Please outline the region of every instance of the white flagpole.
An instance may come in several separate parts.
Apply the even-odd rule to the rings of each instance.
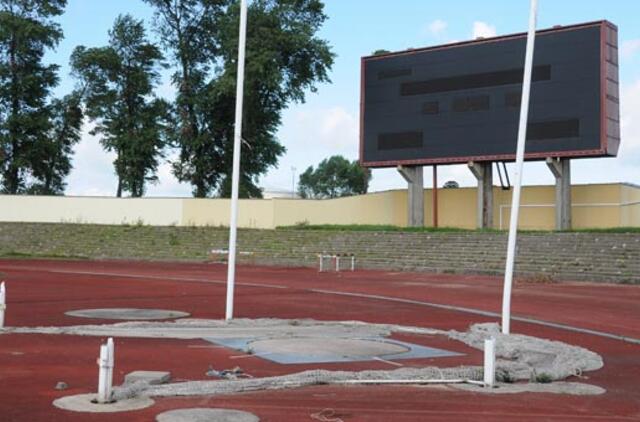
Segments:
[[[515,179],[511,210],[506,266],[504,280],[502,315],[502,334],[510,334],[511,299],[517,232],[519,213],[525,145],[528,117],[530,92],[537,14],[537,0],[530,0],[530,6],[529,25],[527,39],[523,82],[517,143]]]
[[[231,320],[233,316],[235,277],[236,251],[237,227],[240,165],[242,126],[244,81],[245,56],[247,9],[247,0],[241,0],[238,56],[237,71],[236,103],[234,137],[233,160],[232,186],[230,228],[228,255],[227,292],[226,303],[226,311],[225,316],[226,320]]]

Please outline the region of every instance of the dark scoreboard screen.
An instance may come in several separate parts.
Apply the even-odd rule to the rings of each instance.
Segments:
[[[507,161],[515,158],[526,40],[526,33],[366,57],[362,58],[360,160],[365,167],[381,167],[398,165],[443,164],[472,161]],[[620,143],[617,28],[609,22],[602,21],[538,31],[536,35],[525,159],[530,160],[552,157],[589,157],[616,156]]]

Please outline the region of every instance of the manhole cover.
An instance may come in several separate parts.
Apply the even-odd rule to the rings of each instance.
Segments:
[[[195,408],[191,409],[180,409],[164,412],[156,416],[156,422],[259,422],[259,418],[251,413],[228,409],[216,409]]]
[[[189,313],[172,310],[150,309],[128,308],[103,308],[99,309],[90,309],[74,310],[65,312],[65,315],[76,317],[100,319],[129,320],[158,320],[180,318],[186,317],[190,315]]]

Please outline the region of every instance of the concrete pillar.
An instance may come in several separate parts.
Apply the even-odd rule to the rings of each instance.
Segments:
[[[469,162],[467,165],[478,181],[477,196],[477,228],[483,229],[492,228],[493,226],[493,181],[492,162],[482,162],[478,163],[474,162]]]
[[[549,158],[545,161],[556,179],[555,200],[555,208],[556,230],[571,230],[572,225],[571,216],[571,182],[570,159],[566,158]]]
[[[408,183],[408,218],[407,225],[411,227],[424,227],[424,191],[423,168],[422,166],[413,166],[409,167],[405,166],[398,166],[398,171]]]

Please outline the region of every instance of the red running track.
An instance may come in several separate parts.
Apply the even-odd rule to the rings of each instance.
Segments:
[[[512,331],[565,341],[592,349],[604,356],[605,367],[582,380],[608,389],[605,395],[586,397],[545,394],[491,395],[463,392],[450,387],[380,386],[354,387],[320,386],[296,390],[251,393],[232,396],[158,399],[153,407],[144,410],[115,414],[80,414],[57,409],[50,404],[56,397],[95,391],[97,374],[95,361],[101,337],[26,335],[0,335],[0,421],[148,421],[164,410],[187,407],[225,407],[252,411],[264,421],[312,421],[311,415],[331,407],[343,421],[468,421],[613,421],[640,420],[640,345],[619,340],[531,323],[513,322]],[[501,278],[364,271],[352,273],[321,273],[308,269],[261,267],[241,267],[238,272],[236,295],[236,317],[314,318],[322,320],[357,320],[462,330],[472,323],[499,319],[457,310],[436,308],[427,304],[450,305],[497,313],[501,303]],[[198,318],[223,318],[224,312],[226,266],[213,264],[157,263],[101,261],[48,261],[0,260],[0,273],[4,273],[8,291],[6,326],[71,325],[114,321],[80,319],[64,316],[65,310],[102,307],[166,308],[186,311]],[[577,283],[515,285],[512,309],[515,315],[640,339],[640,286]],[[134,339],[117,338],[115,383],[120,383],[127,372],[138,369],[171,371],[175,380],[207,379],[205,373],[210,365],[218,370],[238,366],[253,376],[279,375],[316,367],[354,370],[395,368],[383,362],[348,363],[317,365],[282,365],[195,340]],[[464,352],[462,357],[400,361],[405,365],[436,365],[481,364],[481,353],[437,336],[395,336],[399,339]],[[53,388],[58,381],[69,383],[69,390],[58,391]]]

